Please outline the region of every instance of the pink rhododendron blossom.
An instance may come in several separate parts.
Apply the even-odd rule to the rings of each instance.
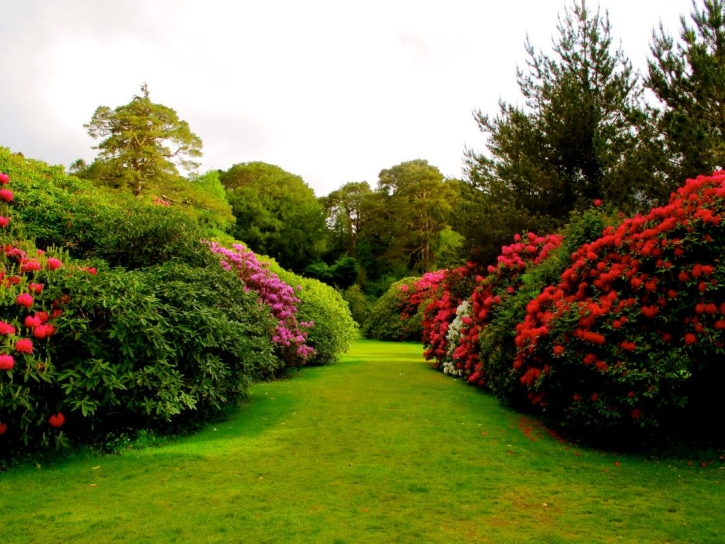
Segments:
[[[38,339],[43,339],[52,336],[55,332],[55,327],[51,324],[42,324],[37,326],[33,330],[33,336]]]
[[[39,283],[29,283],[28,286],[29,290],[35,294],[37,294],[36,295],[41,293],[44,287],[44,285]]]
[[[14,196],[13,192],[7,189],[0,189],[0,200],[2,200],[9,203],[13,200]]]
[[[51,426],[55,428],[59,428],[63,426],[65,419],[64,415],[60,412],[57,412],[59,413],[50,416],[48,422]]]
[[[59,259],[55,258],[48,258],[46,262],[46,264],[49,270],[55,270],[61,267],[62,267],[62,263]]]

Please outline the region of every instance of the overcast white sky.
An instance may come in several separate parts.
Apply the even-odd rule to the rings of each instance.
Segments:
[[[321,196],[349,181],[376,181],[380,170],[416,158],[426,159],[449,177],[460,177],[464,146],[482,150],[484,142],[470,113],[476,109],[495,115],[499,98],[513,103],[521,100],[515,80],[516,65],[524,66],[526,34],[537,48],[549,51],[558,16],[572,0],[332,0],[0,0],[0,145],[50,163],[68,165],[77,158],[94,159],[93,141],[83,128],[99,105],[114,107],[128,103],[144,81],[148,83],[152,100],[173,108],[203,141],[202,171],[257,160],[275,164],[304,178]],[[691,0],[601,0],[600,5],[609,12],[613,33],[636,68],[645,69],[652,29],[661,21],[670,33],[679,34],[679,16],[692,12]]]

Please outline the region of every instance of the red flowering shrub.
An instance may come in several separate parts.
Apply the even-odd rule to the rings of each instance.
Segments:
[[[724,377],[719,361],[725,360],[725,264],[721,261],[725,246],[722,218],[725,213],[725,173],[717,172],[711,176],[692,179],[671,196],[669,204],[625,221],[616,228],[608,227],[600,239],[582,246],[572,256],[573,264],[562,273],[559,285],[548,287],[526,306],[526,317],[516,328],[517,354],[513,362],[513,372],[533,404],[576,425],[612,426],[622,423],[642,426],[653,425],[687,403],[692,383],[711,383]]]
[[[436,358],[436,368],[441,368],[444,372],[467,377],[468,381],[479,386],[485,386],[487,378],[485,364],[479,357],[479,334],[489,324],[499,305],[515,292],[520,282],[520,274],[530,265],[537,265],[561,244],[562,238],[557,235],[539,236],[529,232],[524,238],[516,234],[513,244],[503,247],[496,266],[489,266],[487,277],[477,276],[475,287],[469,301],[463,307],[458,301],[457,308],[453,307],[451,297],[444,292],[440,299],[434,303],[439,312],[430,320],[432,330],[428,335],[429,342],[426,348],[426,358]]]
[[[4,194],[0,208],[3,220],[0,224],[0,289],[3,295],[0,299],[0,409],[0,418],[3,422],[3,435],[14,435],[27,443],[38,432],[47,443],[50,439],[45,421],[53,407],[48,403],[53,401],[35,393],[35,384],[45,384],[49,349],[48,342],[34,342],[28,337],[32,336],[40,340],[53,336],[55,329],[48,314],[40,309],[51,305],[50,296],[43,290],[49,274],[62,265],[60,260],[46,257],[44,252],[35,249],[32,245],[14,240],[17,233],[9,204],[13,195],[11,191],[3,188]],[[10,182],[9,176],[3,173],[0,177],[3,186]]]

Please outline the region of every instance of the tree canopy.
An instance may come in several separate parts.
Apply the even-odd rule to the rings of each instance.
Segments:
[[[658,125],[664,146],[665,172],[672,185],[677,185],[687,178],[711,172],[718,166],[725,166],[725,0],[705,0],[703,9],[699,10],[695,7],[691,15],[692,25],[688,25],[686,18],[682,16],[679,42],[669,35],[660,24],[659,31],[653,31],[652,56],[648,63],[649,70],[646,83],[664,107],[658,118]]]
[[[287,172],[280,167],[260,162],[238,163],[220,174],[220,181],[225,188],[236,222],[231,232],[234,237],[246,243],[254,251],[275,258],[282,267],[298,272],[317,260],[324,249],[326,229],[324,212],[313,191],[301,177]]]
[[[130,103],[113,109],[107,106],[98,107],[89,123],[84,126],[91,137],[102,141],[94,148],[100,151],[94,167],[95,172],[101,182],[112,187],[128,188],[137,196],[147,190],[150,185],[166,182],[179,176],[178,166],[190,171],[200,166],[192,160],[201,156],[202,140],[191,131],[187,122],[179,119],[177,113],[172,108],[151,102],[147,85],[143,83],[140,96],[134,96]]]

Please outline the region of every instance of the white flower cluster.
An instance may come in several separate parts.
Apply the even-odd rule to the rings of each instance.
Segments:
[[[454,362],[444,362],[443,366],[443,370],[444,374],[455,376],[463,376],[463,369],[456,369]]]
[[[461,334],[462,322],[463,318],[469,315],[471,310],[471,306],[468,300],[464,300],[458,307],[456,311],[456,317],[449,327],[446,337],[448,344],[448,355],[451,356],[456,348],[458,346]]]

